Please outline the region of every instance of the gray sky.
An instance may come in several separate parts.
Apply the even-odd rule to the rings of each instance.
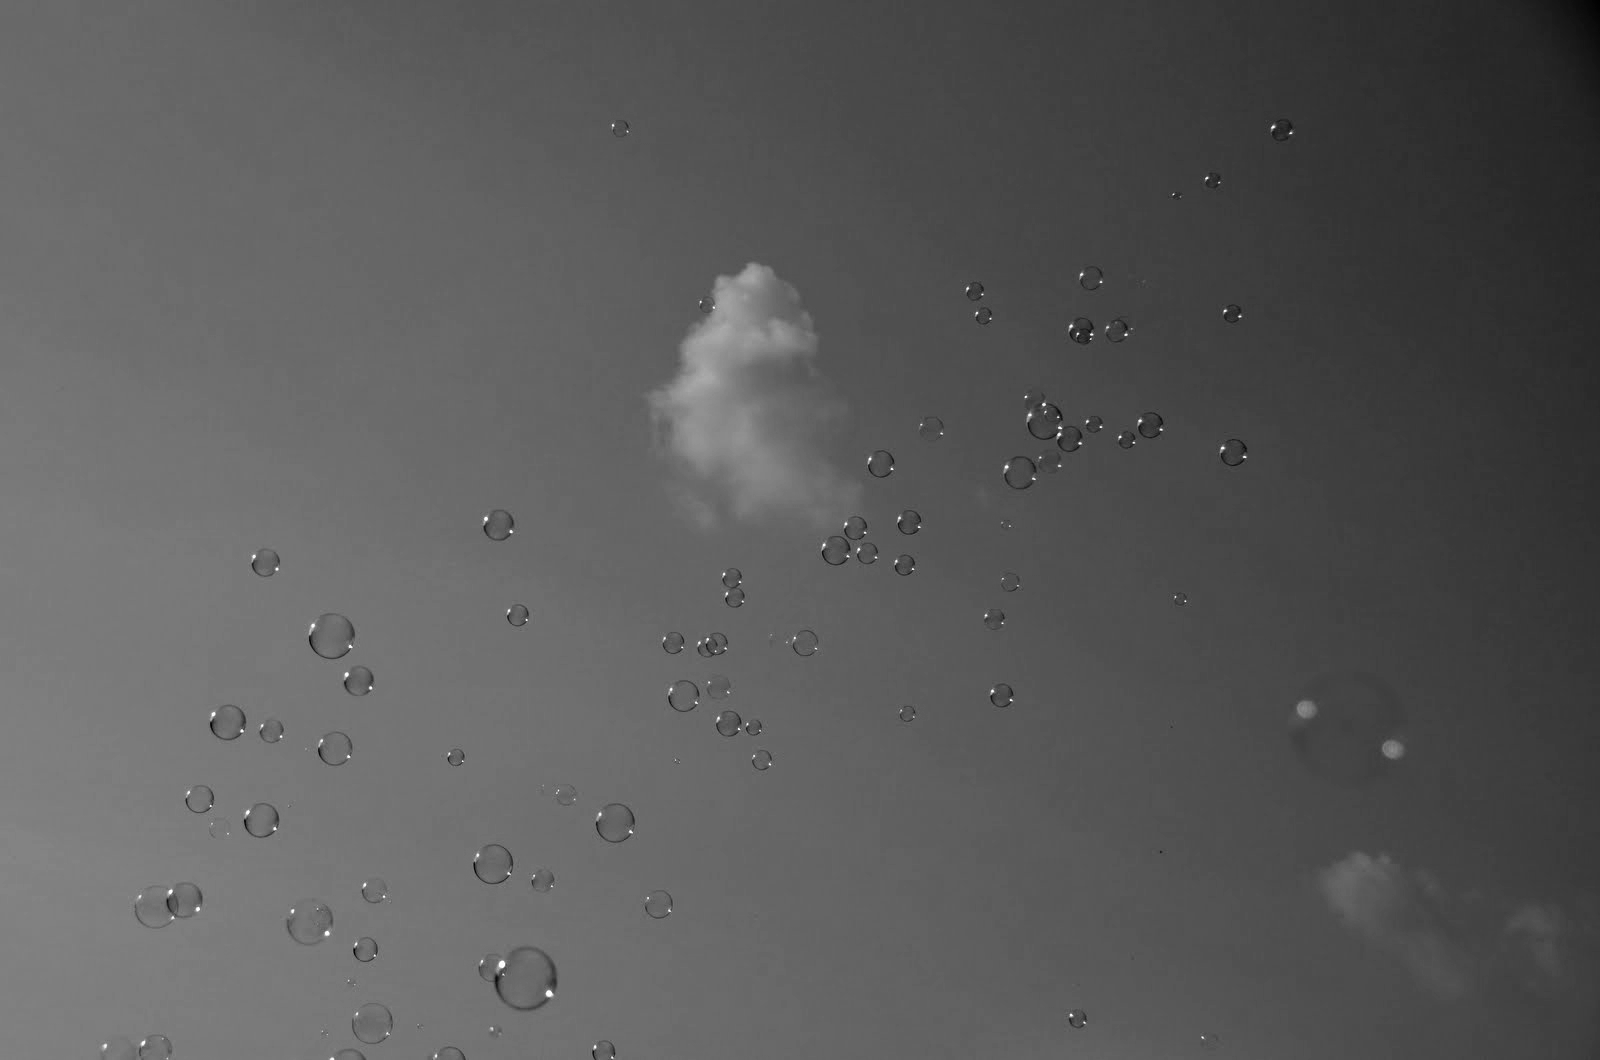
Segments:
[[[311,1060],[352,1045],[351,1012],[381,1000],[397,1026],[367,1057],[582,1057],[602,1037],[631,1058],[1158,1057],[1283,1057],[1594,1057],[1600,843],[1596,843],[1595,576],[1583,508],[1595,473],[1586,310],[1594,286],[1595,50],[1575,25],[1522,4],[1349,4],[1314,18],[1299,4],[749,5],[655,4],[37,4],[0,11],[0,299],[4,740],[0,740],[0,1019],[8,1055],[92,1056],[111,1035],[171,1037],[178,1059]],[[1403,705],[1405,756],[1375,782],[1345,788],[1313,774],[1286,737],[1295,703],[1318,677],[1372,672]],[[1002,483],[1003,461],[1048,449],[1024,430],[1022,393],[1037,384],[1076,422],[1099,414],[1108,426],[1026,492]],[[547,949],[560,969],[558,996],[536,1013],[511,1011],[475,973],[478,958],[522,944]],[[682,715],[663,702],[669,682],[720,674],[762,735],[718,736],[711,700]],[[189,880],[206,894],[200,915],[151,931],[132,916],[139,890]],[[866,516],[880,562],[827,567],[817,546],[852,513]],[[306,626],[329,610],[354,620],[355,651],[329,662],[307,648]],[[306,948],[283,929],[289,905],[311,897],[333,907],[333,937]],[[491,841],[513,851],[514,877],[494,888],[473,877],[472,854]],[[611,800],[633,807],[637,834],[615,846],[596,837],[593,814]],[[1067,341],[1074,316],[1132,321],[1125,343]],[[730,637],[724,657],[663,654],[666,631]],[[243,836],[241,810],[263,800],[283,811],[276,836]],[[223,702],[245,708],[247,734],[224,743],[205,724]],[[334,769],[310,750],[330,730],[353,737],[353,760]],[[1125,452],[1112,437],[1152,410],[1167,430]],[[370,697],[347,696],[340,676],[358,662],[377,674]],[[749,602],[727,609],[718,575],[739,566]],[[479,530],[492,507],[517,516],[509,542]],[[257,578],[248,557],[265,545],[283,556],[279,574]],[[962,288],[976,279],[995,320],[980,328]],[[215,815],[184,809],[192,784],[216,789]],[[822,650],[800,659],[780,638],[814,629]],[[646,918],[643,895],[669,889],[673,915]],[[892,477],[865,474],[873,448],[896,454]],[[1242,468],[1216,458],[1227,437],[1250,445]],[[388,904],[360,901],[369,875],[388,880]],[[917,537],[894,531],[902,507],[924,515]],[[1009,710],[988,705],[996,681],[1016,688]],[[350,954],[362,934],[381,946],[371,965]],[[571,808],[539,791],[575,784]]]

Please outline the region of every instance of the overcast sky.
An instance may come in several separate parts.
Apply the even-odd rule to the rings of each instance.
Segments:
[[[355,1046],[368,1057],[583,1058],[603,1038],[626,1060],[864,1057],[1179,1058],[1207,1051],[1241,1060],[1599,1056],[1600,897],[1593,536],[1586,508],[1598,468],[1591,401],[1596,55],[1587,27],[1528,3],[1347,3],[887,4],[288,2],[256,6],[163,2],[12,4],[0,13],[0,711],[0,1020],[7,1056],[98,1057],[102,1042],[166,1035],[177,1059],[318,1060]],[[476,965],[521,945],[545,949],[559,970],[555,998],[531,1013],[505,1006]],[[1104,418],[1072,453],[1028,433],[1024,393],[1040,387],[1070,426]],[[204,893],[200,913],[152,930],[135,918],[136,895],[188,881]],[[820,546],[858,514],[881,558],[829,566]],[[354,650],[330,661],[309,648],[308,626],[329,611],[354,622]],[[307,900],[332,908],[331,936],[297,945],[284,918]],[[393,1012],[390,1038],[362,1045],[350,1019],[368,1001]],[[481,883],[472,859],[489,842],[513,854],[509,881]],[[1051,451],[1062,467],[1014,490],[1002,466]],[[607,844],[594,815],[612,801],[633,809],[635,834]],[[245,711],[243,736],[219,740],[207,720],[224,703]],[[249,836],[240,818],[256,802],[280,811],[275,835]],[[694,711],[671,710],[667,686],[687,678],[705,693]],[[1123,450],[1114,438],[1151,412],[1165,429]],[[351,760],[325,765],[318,739],[348,733]],[[482,532],[493,508],[516,517],[508,540]],[[724,604],[726,568],[742,570],[743,607]],[[353,665],[375,673],[369,696],[344,690]],[[719,709],[764,727],[722,737]],[[214,810],[185,808],[194,785],[214,789]],[[717,631],[730,647],[709,660],[693,644]],[[670,917],[645,915],[653,890],[673,895]],[[282,557],[270,578],[251,570],[258,548]],[[892,475],[867,473],[875,449],[893,452]]]

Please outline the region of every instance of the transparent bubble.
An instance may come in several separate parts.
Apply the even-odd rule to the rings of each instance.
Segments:
[[[1225,465],[1233,467],[1242,465],[1247,460],[1248,452],[1246,444],[1237,438],[1230,438],[1219,446],[1219,457]]]
[[[361,893],[363,898],[367,903],[378,904],[385,902],[389,896],[388,888],[385,880],[380,877],[370,877],[361,884]]]
[[[445,756],[448,764],[453,767],[457,767],[464,763],[465,758],[464,751],[459,748],[452,748]]]
[[[135,1045],[128,1037],[118,1035],[107,1039],[100,1047],[100,1060],[137,1060],[137,1053]]]
[[[724,737],[731,737],[736,735],[741,731],[742,719],[736,710],[726,709],[718,713],[715,720],[715,730]]]
[[[346,982],[347,987],[354,987],[357,985],[357,981],[352,977],[347,977]]]
[[[327,764],[335,766],[342,765],[350,759],[353,751],[353,745],[349,736],[343,732],[333,731],[320,738],[317,745],[317,753],[320,759]]]
[[[1384,741],[1380,746],[1380,751],[1387,760],[1397,761],[1403,757],[1406,752],[1405,744],[1399,739],[1390,738]]]
[[[1088,265],[1081,270],[1079,276],[1079,284],[1083,289],[1092,291],[1097,289],[1102,285],[1104,277],[1103,271],[1100,267],[1093,265]]]
[[[166,905],[169,912],[175,917],[181,919],[191,918],[201,911],[203,904],[203,896],[198,884],[186,881],[174,885],[167,896]]]
[[[1384,774],[1394,760],[1383,753],[1386,741],[1396,740],[1405,722],[1404,711],[1392,690],[1377,677],[1356,671],[1321,676],[1303,691],[1290,718],[1289,736],[1292,748],[1303,764],[1315,775],[1339,785],[1357,786]]]
[[[1056,440],[1058,449],[1065,454],[1075,451],[1081,446],[1083,439],[1083,432],[1075,425],[1065,425]]]
[[[1139,434],[1146,439],[1154,439],[1163,433],[1164,427],[1164,420],[1160,415],[1154,412],[1147,412],[1141,416],[1137,422],[1136,427]]]
[[[1174,200],[1181,200],[1182,196],[1182,191],[1174,191],[1170,193],[1170,197]]]
[[[355,696],[364,696],[372,691],[374,684],[374,677],[372,671],[365,666],[357,665],[346,672],[343,678],[343,685],[348,694]]]
[[[715,308],[715,299],[708,295],[700,298],[698,304],[699,311],[703,314],[710,314]]]
[[[1222,313],[1222,317],[1224,321],[1231,324],[1239,322],[1242,318],[1243,313],[1241,307],[1236,304],[1230,303],[1223,308]]]
[[[231,834],[228,824],[224,819],[218,818],[213,818],[208,825],[208,832],[214,838],[228,838]]]
[[[1024,456],[1014,456],[1003,466],[1003,478],[1006,484],[1013,489],[1020,490],[1030,488],[1037,479],[1037,470],[1032,460]]]
[[[1131,334],[1132,328],[1131,324],[1123,317],[1112,318],[1104,327],[1104,332],[1108,340],[1114,343],[1120,343]]]
[[[1012,687],[1005,683],[998,683],[990,690],[989,699],[994,706],[1002,708],[1010,706],[1014,700],[1014,693]]]
[[[1034,458],[1039,473],[1052,474],[1059,472],[1063,462],[1062,454],[1058,451],[1047,451]]]
[[[1129,449],[1133,448],[1137,441],[1137,437],[1134,431],[1126,429],[1118,433],[1116,440],[1116,444],[1123,449]]]
[[[709,639],[702,638],[696,645],[696,652],[701,656],[707,658],[712,657],[715,653],[712,643]]]
[[[1213,189],[1220,187],[1222,180],[1221,174],[1214,171],[1207,173],[1203,179],[1203,183],[1206,188]]]
[[[275,551],[269,548],[263,548],[258,550],[251,556],[251,567],[253,572],[262,577],[269,577],[277,573],[280,568],[280,557]]]
[[[243,826],[246,832],[254,837],[260,838],[274,835],[279,826],[280,817],[276,807],[264,802],[255,804],[243,814]]]
[[[1093,321],[1089,318],[1081,316],[1074,319],[1068,326],[1068,338],[1073,342],[1080,345],[1087,345],[1092,342],[1095,334]]]
[[[1026,389],[1023,399],[1023,411],[1026,413],[1031,411],[1040,404],[1045,403],[1048,399],[1042,388],[1036,386]]]
[[[744,729],[746,735],[757,736],[761,734],[763,730],[763,724],[761,720],[753,718],[745,722]]]
[[[1184,606],[1188,602],[1188,598],[1186,594],[1182,592],[1178,592],[1173,594],[1173,601],[1176,606]]]
[[[526,605],[518,603],[507,609],[506,616],[508,623],[514,627],[523,627],[529,619],[530,612]]]
[[[502,1028],[497,1025],[489,1025],[488,1032],[491,1038],[499,1038],[502,1033]]]
[[[878,546],[870,541],[862,541],[856,546],[855,555],[858,562],[865,565],[870,565],[875,562],[879,554]]]
[[[752,764],[755,769],[759,771],[764,771],[768,769],[772,762],[772,755],[767,750],[758,750],[752,756]]]
[[[724,599],[725,605],[731,608],[739,608],[745,601],[745,592],[740,586],[724,591]]]
[[[1005,531],[1009,531],[1014,529],[1014,522],[1008,518],[1002,518],[999,523],[1000,528]]]
[[[554,792],[555,801],[561,806],[570,806],[575,804],[578,798],[577,788],[569,784],[563,784],[557,786]]]
[[[1292,122],[1287,119],[1277,119],[1270,125],[1269,132],[1273,140],[1279,142],[1286,142],[1294,135],[1294,128]]]
[[[854,541],[862,539],[868,531],[868,524],[864,517],[856,515],[848,518],[843,525],[844,536],[849,540]]]
[[[539,893],[547,893],[553,888],[556,877],[552,870],[546,869],[540,869],[532,874],[531,883],[533,890]]]
[[[819,650],[820,642],[817,634],[807,628],[796,632],[792,646],[794,653],[803,657],[809,657]]]
[[[1021,583],[1020,576],[1014,572],[1007,571],[1002,574],[1000,580],[1000,586],[1003,592],[1013,592],[1019,590]]]
[[[494,981],[503,958],[499,953],[490,953],[481,958],[477,966],[477,972],[481,979],[488,982]]]
[[[985,306],[980,308],[974,312],[974,319],[980,325],[986,325],[992,321],[993,317],[993,312],[989,307]]]
[[[984,285],[976,280],[966,284],[965,295],[970,301],[977,301],[983,298],[985,293]]]
[[[1081,1029],[1087,1025],[1087,1015],[1081,1010],[1071,1010],[1067,1016],[1067,1021],[1072,1028]]]
[[[667,701],[672,709],[679,712],[688,712],[698,707],[700,696],[700,690],[694,682],[686,679],[680,679],[669,686]]]
[[[904,705],[898,710],[899,717],[902,722],[911,722],[917,717],[917,711],[914,705]]]
[[[610,843],[621,843],[633,835],[636,821],[633,811],[626,804],[612,803],[603,807],[597,814],[595,821],[595,829],[601,838]]]
[[[1090,416],[1086,418],[1084,428],[1089,433],[1098,433],[1103,427],[1103,419],[1098,416]]]
[[[333,911],[324,903],[311,899],[302,899],[292,905],[286,918],[287,931],[295,941],[304,945],[315,945],[332,935]]]
[[[352,649],[355,636],[353,625],[345,616],[334,613],[324,613],[310,625],[308,637],[311,648],[320,657],[331,660],[341,658]]]
[[[333,1055],[332,1060],[368,1060],[362,1051],[352,1047],[347,1047],[339,1050]]]
[[[195,785],[186,791],[185,804],[188,809],[196,813],[203,813],[208,811],[214,806],[214,794],[211,788],[205,785]]]
[[[259,735],[263,742],[274,744],[281,740],[285,732],[284,724],[276,718],[268,718],[262,722],[259,728]]]
[[[930,415],[923,418],[919,424],[919,435],[926,440],[937,440],[943,437],[945,432],[944,422],[939,417]]]
[[[555,996],[557,981],[556,968],[549,956],[537,948],[524,946],[514,949],[507,955],[495,977],[496,992],[507,1005],[523,1011],[537,1009]]]
[[[501,509],[493,509],[483,517],[482,529],[486,537],[493,541],[504,541],[514,534],[515,519],[508,511]]]
[[[916,568],[916,561],[910,554],[902,554],[895,559],[894,568],[896,574],[902,576],[907,576],[915,572]]]
[[[619,138],[627,137],[632,129],[626,120],[618,119],[611,122],[611,131],[613,136]]]
[[[1210,1051],[1214,1051],[1220,1047],[1221,1041],[1219,1036],[1213,1033],[1208,1033],[1199,1035],[1200,1046],[1203,1050]]]
[[[876,450],[869,455],[867,466],[870,476],[877,478],[884,478],[892,474],[895,468],[895,461],[893,455],[888,450]]]
[[[849,541],[842,536],[834,535],[825,539],[820,549],[823,560],[830,565],[837,566],[847,562],[851,554],[851,546]]]
[[[368,936],[362,936],[356,940],[352,947],[353,956],[360,962],[365,963],[374,960],[378,952],[378,946],[374,939]]]
[[[246,726],[245,714],[238,706],[226,704],[213,711],[209,720],[210,729],[217,738],[224,740],[232,740],[241,735]]]
[[[465,1055],[459,1048],[452,1046],[444,1046],[432,1054],[431,1060],[466,1060]]]
[[[663,650],[668,654],[679,654],[685,646],[685,638],[681,633],[674,631],[663,636],[662,641]]]
[[[990,608],[984,612],[982,621],[985,628],[993,631],[997,631],[1003,628],[1005,623],[1005,613],[999,608]]]
[[[138,1060],[169,1060],[173,1053],[173,1046],[171,1040],[164,1035],[156,1034],[143,1039],[140,1043],[138,1050]]]
[[[376,1044],[385,1040],[392,1033],[393,1019],[388,1007],[376,1002],[368,1002],[360,1007],[352,1017],[352,1030],[356,1038],[364,1044]]]
[[[899,531],[905,535],[915,535],[922,527],[922,518],[920,513],[912,509],[906,509],[897,517],[896,524]]]
[[[1026,426],[1030,434],[1037,439],[1046,441],[1054,439],[1059,433],[1064,417],[1059,407],[1045,400],[1029,410],[1026,416]]]
[[[491,843],[482,847],[474,856],[473,869],[478,878],[488,884],[501,884],[511,875],[513,861],[512,854],[502,845]]]
[[[171,923],[174,918],[166,902],[171,892],[171,887],[164,885],[151,885],[142,890],[135,900],[135,916],[141,924],[150,928],[162,928]]]
[[[731,694],[731,680],[725,676],[720,674],[709,677],[706,686],[706,694],[713,699],[722,699]]]
[[[669,915],[673,908],[673,900],[671,894],[664,890],[657,890],[649,893],[644,900],[644,908],[647,915],[654,919],[662,919]]]

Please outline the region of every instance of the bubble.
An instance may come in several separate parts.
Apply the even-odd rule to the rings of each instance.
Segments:
[[[1086,417],[1084,428],[1088,433],[1097,433],[1103,428],[1103,419],[1098,415]]]
[[[507,1005],[523,1011],[537,1009],[555,996],[557,981],[556,969],[549,956],[537,948],[524,946],[514,949],[507,955],[495,977],[496,992]]]
[[[374,960],[378,952],[378,946],[374,939],[368,936],[362,936],[353,944],[352,951],[355,959],[362,963],[366,963]]]
[[[1279,142],[1286,142],[1294,135],[1294,128],[1292,122],[1287,119],[1277,119],[1270,125],[1269,132],[1273,140]]]
[[[1178,592],[1173,594],[1173,601],[1176,606],[1184,606],[1188,602],[1188,598],[1186,594],[1182,592]]]
[[[1246,444],[1237,438],[1230,438],[1219,446],[1219,457],[1226,466],[1236,467],[1241,465],[1247,460],[1248,452]]]
[[[1077,1029],[1081,1029],[1087,1025],[1087,1015],[1081,1010],[1071,1010],[1067,1016],[1067,1021],[1072,1028]]]
[[[897,575],[903,576],[907,576],[915,572],[916,568],[916,561],[910,554],[902,554],[896,558],[894,565],[894,569]]]
[[[1201,1048],[1208,1051],[1213,1051],[1219,1048],[1221,1041],[1219,1035],[1207,1033],[1199,1036]]]
[[[985,306],[980,308],[974,312],[974,319],[980,325],[986,325],[992,321],[993,317],[993,312],[989,307]]]
[[[578,797],[577,789],[568,783],[557,786],[554,792],[555,801],[560,805],[565,806],[574,805]]]
[[[353,625],[345,616],[334,613],[325,613],[311,624],[308,637],[311,648],[320,657],[331,660],[341,658],[351,650],[355,636]]]
[[[997,683],[991,690],[989,694],[989,700],[996,707],[1003,708],[1008,707],[1014,702],[1014,693],[1012,687],[1005,683]]]
[[[217,738],[231,741],[241,735],[247,725],[244,713],[238,706],[226,704],[213,711],[209,720],[210,729]]]
[[[944,436],[945,430],[944,423],[938,416],[924,416],[919,424],[918,433],[923,439],[931,441],[940,439]]]
[[[1376,778],[1385,772],[1393,760],[1384,754],[1385,742],[1395,740],[1404,723],[1404,713],[1394,692],[1378,678],[1357,671],[1320,676],[1303,691],[1290,718],[1290,742],[1295,753],[1313,774],[1340,785],[1355,786]]]
[[[1140,417],[1136,424],[1136,428],[1139,434],[1146,439],[1153,439],[1161,435],[1164,429],[1164,420],[1160,415],[1154,412],[1147,412]]]
[[[739,608],[745,601],[745,592],[741,587],[736,587],[725,591],[724,596],[725,605],[731,608]]]
[[[374,678],[372,671],[365,666],[357,665],[346,672],[343,678],[343,685],[348,694],[355,696],[365,696],[373,690]]]
[[[515,519],[508,511],[501,509],[493,509],[483,517],[482,529],[486,537],[493,541],[504,541],[514,534]]]
[[[862,539],[868,531],[868,524],[864,517],[856,515],[848,518],[843,525],[844,536],[851,541],[856,541]]]
[[[135,905],[135,916],[141,924],[150,928],[162,928],[171,923],[174,917],[167,905],[167,901],[172,889],[165,885],[151,885],[142,890],[136,898]]]
[[[501,845],[490,843],[482,847],[474,856],[473,869],[478,878],[488,884],[501,884],[510,876],[513,862],[512,856],[508,849]]]
[[[706,694],[713,699],[722,699],[731,694],[731,680],[724,675],[712,675],[708,680],[706,686]]]
[[[477,966],[477,972],[482,980],[493,983],[502,960],[501,954],[495,953],[490,953],[481,958]]]
[[[905,535],[915,535],[922,527],[922,516],[916,510],[906,509],[897,517],[896,524],[898,530]]]
[[[514,627],[523,627],[529,619],[530,612],[526,605],[518,603],[507,609],[506,616],[508,623]]]
[[[539,893],[547,893],[553,888],[556,877],[552,870],[546,869],[540,869],[532,874],[531,883],[533,890]]]
[[[1088,265],[1081,270],[1079,276],[1079,284],[1083,289],[1092,291],[1097,289],[1102,285],[1104,277],[1103,271],[1100,267],[1093,265]]]
[[[1406,749],[1402,740],[1392,738],[1384,741],[1380,746],[1380,751],[1387,760],[1397,761],[1404,756]]]
[[[389,1037],[393,1027],[393,1018],[388,1008],[378,1002],[368,1002],[360,1007],[352,1017],[352,1030],[356,1038],[364,1044],[377,1044]]]
[[[156,1034],[143,1039],[139,1044],[138,1053],[138,1060],[170,1060],[173,1053],[173,1046],[171,1040],[164,1035]]]
[[[214,838],[228,838],[231,834],[227,822],[220,818],[214,818],[209,822],[208,829],[209,834]]]
[[[136,1048],[131,1040],[124,1036],[114,1036],[104,1042],[100,1048],[101,1060],[137,1060]]]
[[[679,654],[685,646],[685,638],[680,632],[672,631],[662,637],[662,649],[668,654]]]
[[[208,811],[214,806],[214,793],[207,785],[195,785],[186,791],[185,804],[188,809],[196,813],[203,813]]]
[[[803,657],[810,657],[819,650],[820,642],[817,634],[808,629],[802,629],[795,634],[792,649],[794,653]]]
[[[361,884],[361,893],[363,898],[367,903],[378,904],[385,902],[389,896],[388,888],[385,880],[379,877],[370,877]]]
[[[1181,200],[1182,196],[1182,191],[1173,191],[1169,196],[1174,200]]]
[[[357,985],[357,981],[352,977],[347,977],[346,982],[347,987],[354,987]]]
[[[708,639],[702,639],[696,643],[696,652],[703,657],[710,658],[714,653],[711,643]]]
[[[757,750],[751,757],[753,768],[759,771],[764,771],[768,769],[772,762],[772,755],[767,750]]]
[[[459,748],[452,748],[445,756],[448,764],[453,767],[461,766],[465,759],[464,751]]]
[[[744,729],[746,735],[757,736],[761,734],[763,730],[763,724],[761,720],[753,718],[745,722]]]
[[[893,455],[889,451],[879,449],[869,455],[867,466],[870,476],[877,478],[885,478],[895,470],[895,461]]]
[[[1047,451],[1034,458],[1038,469],[1041,473],[1052,474],[1059,472],[1063,462],[1061,453],[1057,451]]]
[[[698,304],[699,311],[703,314],[710,314],[715,308],[715,299],[708,295],[700,298]]]
[[[279,742],[283,737],[285,730],[284,724],[276,718],[268,718],[262,722],[259,728],[259,735],[263,742],[271,744]]]
[[[1126,429],[1118,433],[1116,440],[1116,444],[1125,450],[1133,448],[1137,441],[1137,437],[1134,431]]]
[[[348,1047],[339,1050],[333,1055],[332,1060],[367,1060],[365,1054],[359,1050],[352,1047]]]
[[[277,809],[269,803],[255,803],[243,814],[243,826],[246,832],[254,837],[260,838],[272,836],[279,828],[280,818]]]
[[[327,764],[334,766],[342,765],[350,759],[353,751],[353,745],[349,736],[342,732],[333,731],[320,738],[317,745],[317,753],[320,759]]]
[[[1108,340],[1114,343],[1119,343],[1126,339],[1131,333],[1132,327],[1126,319],[1122,317],[1111,318],[1104,328],[1104,332]]]
[[[713,632],[708,639],[709,639],[714,654],[721,654],[726,651],[729,645],[728,637],[724,634],[719,632]]]
[[[1214,171],[1207,173],[1203,179],[1203,183],[1206,188],[1213,189],[1220,187],[1222,180],[1221,174]]]
[[[1036,439],[1048,441],[1054,439],[1059,433],[1064,418],[1059,407],[1047,401],[1037,404],[1028,411],[1025,422],[1029,433]]]
[[[977,301],[983,298],[985,293],[984,285],[980,282],[976,281],[972,281],[967,284],[965,290],[965,296],[972,301]]]
[[[682,679],[675,682],[669,687],[667,699],[669,706],[674,710],[680,712],[687,712],[696,708],[699,704],[700,690],[694,682],[686,679]]]
[[[1232,324],[1239,322],[1242,318],[1242,308],[1236,304],[1230,303],[1223,308],[1222,313],[1222,317],[1225,322]]]
[[[260,548],[251,557],[251,567],[254,573],[261,577],[269,577],[277,573],[280,568],[280,557],[275,551],[269,548]]]
[[[1001,575],[1000,584],[1002,591],[1007,592],[1013,592],[1019,590],[1021,583],[1020,576],[1014,572],[1006,571]]]
[[[1036,480],[1037,470],[1032,460],[1024,456],[1014,456],[1003,466],[1003,478],[1006,484],[1013,489],[1020,490],[1026,489],[1032,486]]]
[[[502,1033],[502,1028],[497,1025],[489,1025],[488,1032],[491,1038],[499,1038]]]
[[[1089,345],[1094,339],[1094,325],[1090,318],[1078,316],[1069,324],[1067,333],[1070,340],[1078,345]]]
[[[603,807],[597,814],[595,821],[595,829],[601,838],[610,843],[621,843],[633,835],[636,821],[633,811],[626,804],[612,803]]]
[[[203,905],[203,896],[198,884],[186,881],[174,885],[166,898],[166,907],[173,916],[180,919],[191,918],[199,913]]]
[[[1083,439],[1083,432],[1075,425],[1065,425],[1056,440],[1058,449],[1065,454],[1075,451],[1081,446]]]
[[[1005,615],[1003,611],[997,608],[990,608],[983,613],[983,624],[986,629],[997,631],[1003,628],[1005,623]]]
[[[738,712],[731,709],[725,709],[718,713],[715,719],[715,730],[724,737],[731,737],[737,735],[741,730],[742,720]]]
[[[909,705],[904,705],[899,710],[898,715],[901,721],[908,723],[916,719],[917,713],[915,706]]]
[[[848,540],[842,536],[835,535],[827,537],[820,548],[821,556],[828,565],[837,566],[847,562],[851,554],[851,546]]]
[[[649,893],[644,900],[644,908],[647,915],[654,919],[662,919],[669,915],[673,908],[673,899],[669,892],[662,890],[657,890]]]
[[[618,119],[611,122],[611,131],[613,136],[619,138],[627,137],[632,129],[626,120]]]
[[[305,945],[315,945],[332,935],[333,911],[324,903],[311,899],[301,899],[291,906],[286,919],[287,931],[296,942]]]
[[[433,1053],[431,1060],[465,1060],[465,1055],[459,1048],[452,1046],[445,1046]]]

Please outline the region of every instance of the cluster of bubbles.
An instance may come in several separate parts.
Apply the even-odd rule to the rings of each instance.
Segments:
[[[745,593],[742,587],[742,571],[734,566],[725,570],[721,577],[721,582],[724,587],[724,603],[731,608],[739,608],[745,601]]]
[[[831,535],[824,540],[819,550],[823,561],[831,566],[842,566],[853,556],[861,565],[873,565],[880,555],[877,544],[865,539],[868,532],[868,522],[863,516],[855,515],[848,518],[843,525],[842,535]],[[902,535],[912,536],[921,530],[923,522],[921,514],[914,509],[905,509],[896,518],[896,527]],[[916,570],[916,561],[910,554],[900,554],[892,565],[897,574],[908,575]]]
[[[165,927],[176,919],[189,919],[198,914],[202,908],[203,896],[200,887],[192,882],[184,881],[171,886],[157,885],[146,886],[135,898],[134,909],[137,921],[146,927],[156,929]]]
[[[125,1036],[114,1036],[103,1042],[100,1048],[100,1060],[168,1060],[173,1054],[173,1046],[171,1040],[164,1035],[154,1034],[142,1039],[136,1046],[132,1040]]]

